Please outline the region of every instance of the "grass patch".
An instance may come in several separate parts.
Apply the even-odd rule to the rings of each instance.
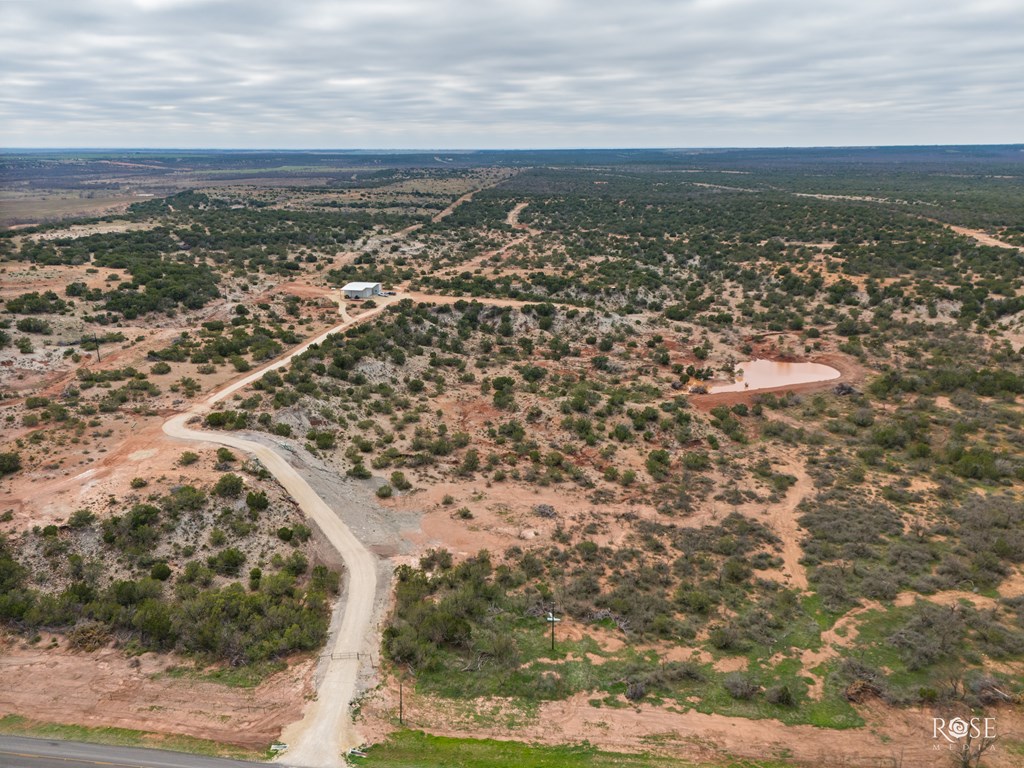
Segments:
[[[501,630],[516,639],[519,667],[511,669],[491,664],[468,673],[461,670],[458,657],[448,651],[438,650],[437,656],[443,663],[421,670],[417,676],[417,687],[419,691],[455,700],[491,696],[518,698],[525,702],[565,698],[577,692],[607,688],[607,676],[619,673],[614,663],[619,660],[656,665],[656,659],[644,659],[631,650],[612,655],[603,651],[594,639],[586,636],[577,641],[557,640],[555,653],[551,652],[546,628],[534,619],[518,619],[504,624]],[[600,665],[594,665],[586,658],[588,653],[613,659],[607,669]],[[581,660],[566,661],[570,653]]]
[[[844,616],[843,612],[830,611],[824,608],[821,596],[816,592],[803,598],[801,602],[804,612],[816,622],[822,632],[831,628],[840,617]]]
[[[893,607],[882,611],[868,611],[861,619],[857,640],[857,647],[863,661],[876,668],[886,668],[892,671],[887,677],[889,683],[894,687],[912,690],[930,683],[932,670],[927,667],[917,670],[908,670],[901,653],[888,639],[903,625],[911,607]]]
[[[698,768],[709,765],[645,754],[633,755],[601,751],[587,743],[568,746],[542,746],[508,741],[461,739],[431,736],[419,731],[406,730],[394,733],[385,743],[368,748],[368,759],[351,758],[354,765],[381,765],[390,768],[528,768]],[[775,761],[736,761],[727,763],[714,763],[717,768],[786,768],[791,764]]]
[[[0,733],[7,735],[47,738],[130,747],[139,747],[246,760],[260,761],[269,758],[269,752],[259,752],[208,740],[179,735],[171,735],[114,727],[95,727],[41,722],[17,715],[8,715],[0,718]]]
[[[539,709],[535,702],[528,702],[517,699],[501,700],[481,699],[461,700],[463,701],[450,700],[452,704],[452,712],[457,728],[473,729],[478,728],[500,728],[512,730],[537,724]]]
[[[211,682],[237,688],[255,688],[272,675],[287,668],[283,662],[273,662],[269,661],[238,667],[229,667],[205,669],[186,666],[174,666],[159,674],[178,679],[190,679]]]
[[[1010,739],[1002,739],[999,743],[1000,747],[1011,755],[1019,755],[1024,756],[1024,740]]]
[[[857,728],[865,726],[865,722],[849,702],[838,696],[826,696],[821,701],[809,702],[800,707],[805,722],[818,727],[837,729]]]

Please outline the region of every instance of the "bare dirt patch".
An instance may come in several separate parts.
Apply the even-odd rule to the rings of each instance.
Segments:
[[[40,194],[34,193],[6,193],[0,201],[0,226],[27,226],[74,217],[99,215],[111,213],[120,213],[126,210],[130,204],[145,199],[134,193],[115,192],[107,194],[94,191],[76,193],[64,191]]]
[[[989,246],[1021,251],[1024,251],[1024,248],[1001,240],[983,231],[954,225],[947,225],[949,229],[964,236],[971,238],[984,245]]]
[[[187,676],[178,677],[168,672],[177,665],[190,664],[183,660],[149,653],[131,659],[112,647],[91,654],[75,653],[61,647],[48,647],[49,638],[45,638],[34,647],[8,638],[0,642],[0,676],[5,681],[0,691],[0,714],[30,714],[33,718],[50,722],[72,722],[93,727],[121,727],[192,736],[257,749],[265,749],[294,717],[310,692],[314,660],[305,660],[269,677],[256,688],[236,688]]]
[[[121,233],[131,231],[143,231],[152,229],[156,226],[155,222],[110,221],[85,224],[75,224],[59,229],[54,229],[34,235],[33,239],[40,241],[60,239],[72,239],[101,234]]]

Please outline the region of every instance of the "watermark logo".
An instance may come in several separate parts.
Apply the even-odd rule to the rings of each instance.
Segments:
[[[937,717],[933,717],[933,739],[943,739],[950,744],[956,744],[965,739],[976,740],[991,740],[996,739],[995,718],[989,717],[984,718],[974,717],[967,719],[956,717],[949,719]]]

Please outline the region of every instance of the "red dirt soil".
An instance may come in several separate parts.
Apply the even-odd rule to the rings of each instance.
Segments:
[[[315,659],[306,660],[268,678],[256,688],[243,689],[186,677],[172,677],[164,673],[181,659],[149,653],[132,659],[117,649],[105,648],[93,653],[70,653],[64,648],[47,648],[48,636],[33,646],[7,638],[0,640],[0,715],[17,713],[48,722],[75,723],[92,727],[120,727],[191,736],[261,750],[279,736],[282,727],[295,719],[312,687],[311,680]],[[52,682],[45,690],[38,682],[44,679]]]

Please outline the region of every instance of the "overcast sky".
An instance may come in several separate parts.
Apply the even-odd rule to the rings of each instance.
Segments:
[[[653,147],[1004,143],[1024,142],[1024,0],[251,0],[0,0],[0,146],[380,148]]]

